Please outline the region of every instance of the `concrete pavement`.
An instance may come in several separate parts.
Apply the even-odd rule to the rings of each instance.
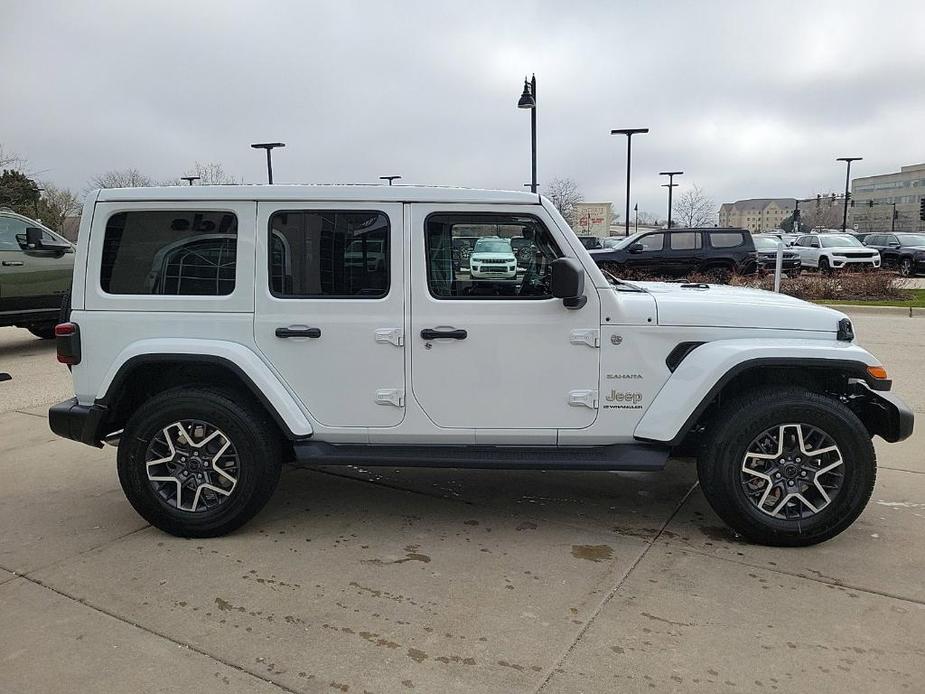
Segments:
[[[31,385],[16,392],[0,386],[0,692],[92,691],[97,692],[251,691],[264,692],[613,692],[668,691],[913,692],[925,690],[925,464],[923,427],[904,445],[877,444],[880,467],[874,496],[860,520],[841,536],[814,548],[783,550],[744,544],[722,525],[702,499],[690,461],[672,461],[664,473],[521,472],[293,467],[286,469],[277,494],[255,521],[229,537],[205,541],[174,539],[148,527],[129,507],[118,486],[112,448],[96,450],[52,436],[35,397],[53,400],[69,396],[67,372],[40,341],[4,328],[0,333],[0,366]],[[925,417],[925,320],[853,315],[860,341],[884,361],[901,395]]]

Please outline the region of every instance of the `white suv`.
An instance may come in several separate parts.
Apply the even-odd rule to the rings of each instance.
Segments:
[[[56,327],[59,360],[72,366],[76,397],[49,410],[54,432],[90,445],[117,444],[119,478],[132,506],[156,527],[181,536],[216,536],[241,526],[269,500],[285,459],[328,464],[659,471],[673,452],[693,451],[705,495],[722,519],[754,542],[802,546],[831,538],[854,521],[872,494],[876,467],[872,435],[894,442],[910,436],[914,419],[909,408],[889,392],[891,384],[878,360],[853,342],[852,324],[843,314],[782,295],[724,286],[623,282],[603,274],[550,201],[528,193],[392,186],[238,186],[106,189],[90,196],[83,212],[68,321]],[[454,238],[514,238],[531,249],[515,279],[473,279],[453,258]]]
[[[513,251],[510,238],[490,237],[484,237],[477,240],[469,259],[471,277],[478,279],[492,279],[496,278],[509,279],[515,278],[517,270],[517,260]]]
[[[800,257],[803,267],[816,268],[824,273],[837,269],[879,268],[881,264],[880,254],[877,250],[866,247],[856,237],[846,234],[819,233],[802,236],[796,239],[791,247]]]

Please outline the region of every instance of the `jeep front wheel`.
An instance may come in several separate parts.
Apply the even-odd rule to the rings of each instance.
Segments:
[[[801,388],[777,387],[729,401],[715,416],[698,458],[698,471],[704,495],[716,513],[737,532],[757,543],[778,546],[807,546],[830,539],[848,527],[862,512],[872,494],[876,473],[876,458],[868,432],[856,415],[839,401]]]
[[[131,417],[120,440],[118,455],[118,471],[121,484],[130,503],[143,518],[161,530],[181,537],[212,537],[227,533],[243,525],[263,507],[272,494],[279,479],[282,453],[277,427],[257,405],[228,392],[203,388],[176,388],[162,393],[146,401]]]

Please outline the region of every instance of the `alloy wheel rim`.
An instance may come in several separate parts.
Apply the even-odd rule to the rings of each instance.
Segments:
[[[748,447],[741,465],[740,484],[750,503],[764,514],[782,520],[800,520],[814,516],[828,506],[840,493],[844,479],[844,459],[839,448],[832,437],[820,428],[803,423],[788,423],[768,428],[756,437]]]
[[[149,483],[162,502],[178,510],[199,513],[215,509],[227,501],[237,486],[239,471],[239,458],[232,440],[216,426],[201,420],[181,420],[168,425],[153,437],[146,450],[145,459],[146,472]]]
[[[911,275],[911,266],[912,266],[911,262],[907,259],[902,262],[900,266],[900,275],[907,276]]]

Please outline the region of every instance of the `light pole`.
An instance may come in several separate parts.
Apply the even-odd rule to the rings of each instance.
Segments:
[[[637,202],[634,206],[635,218],[634,229],[634,233],[638,233],[638,204]]]
[[[632,135],[639,133],[649,133],[649,128],[626,128],[622,129],[615,129],[611,130],[611,135],[623,134],[627,136],[627,162],[626,185],[625,225],[625,236],[629,235],[630,188],[631,176],[631,143]]]
[[[402,176],[398,175],[390,175],[388,176],[380,176],[379,179],[382,180],[387,180],[390,187],[391,185],[392,187],[393,180],[397,180],[402,178]]]
[[[187,181],[189,186],[193,186],[193,181],[199,180],[202,178],[199,176],[184,176],[180,179]]]
[[[848,208],[849,200],[849,194],[850,174],[851,162],[855,161],[862,160],[862,157],[841,157],[836,159],[836,161],[842,161],[846,162],[846,176],[843,218],[842,231],[846,233]]]
[[[272,143],[257,143],[251,144],[251,147],[257,149],[265,149],[266,153],[267,165],[268,183],[273,184],[271,151],[275,148],[286,147],[285,143],[277,142]]]
[[[668,225],[667,227],[670,231],[672,224],[672,189],[678,185],[673,182],[674,176],[683,174],[683,171],[671,171],[667,172],[660,172],[659,175],[665,175],[669,177],[669,184],[662,184],[662,187],[668,187]]]
[[[536,133],[536,80],[534,74],[529,82],[525,76],[524,85],[524,90],[518,102],[518,108],[525,109],[530,109],[531,113],[531,192],[537,193],[537,156]]]

